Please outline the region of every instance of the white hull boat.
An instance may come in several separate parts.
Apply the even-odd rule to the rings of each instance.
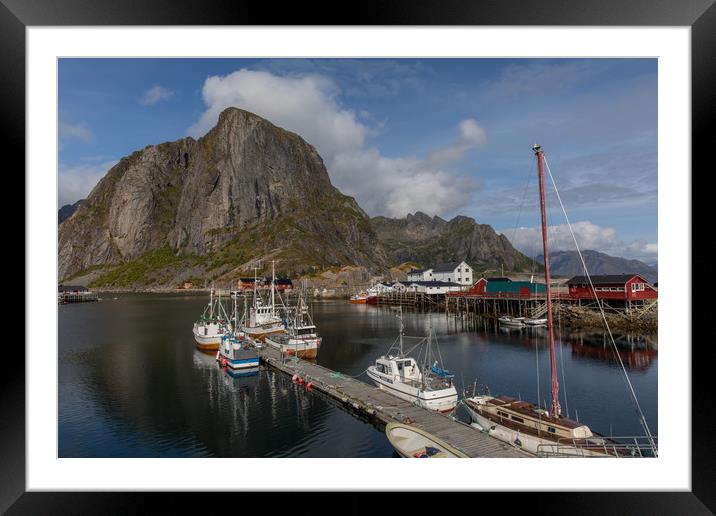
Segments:
[[[412,426],[399,423],[391,422],[386,425],[385,433],[389,441],[398,454],[402,457],[407,458],[469,458],[469,456],[433,435],[421,429]]]
[[[414,358],[403,355],[403,333],[402,312],[401,308],[400,317],[399,347],[397,356],[385,355],[377,359],[374,364],[368,367],[366,373],[377,387],[399,398],[425,408],[442,412],[448,412],[454,409],[458,401],[457,391],[452,381],[453,376],[437,366],[437,360],[430,368],[427,364],[428,359],[431,355],[432,329],[425,341],[428,349],[422,354],[423,359],[421,365]],[[394,348],[394,343],[389,350]]]
[[[522,327],[524,324],[524,318],[515,318],[506,316],[502,316],[498,320],[501,325],[513,327]]]

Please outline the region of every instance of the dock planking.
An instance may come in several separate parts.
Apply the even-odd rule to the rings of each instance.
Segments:
[[[297,375],[312,383],[313,389],[324,393],[359,413],[376,419],[385,424],[394,421],[414,425],[438,437],[472,457],[509,458],[526,458],[530,455],[489,436],[462,422],[437,412],[423,408],[396,397],[378,388],[356,379],[311,362],[281,355],[280,351],[268,346],[258,350],[263,362],[291,376]]]

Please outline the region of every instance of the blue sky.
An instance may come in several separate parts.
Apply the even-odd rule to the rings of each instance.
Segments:
[[[117,159],[145,146],[188,136],[200,137],[213,125],[219,112],[230,104],[251,111],[303,136],[320,151],[334,184],[345,193],[354,196],[369,215],[403,216],[418,210],[448,218],[461,213],[502,231],[520,249],[532,255],[539,244],[536,171],[531,145],[541,143],[582,247],[653,263],[657,256],[657,60],[651,59],[61,59],[59,67],[59,205],[84,197]],[[555,249],[574,249],[553,195],[549,197],[551,237]]]

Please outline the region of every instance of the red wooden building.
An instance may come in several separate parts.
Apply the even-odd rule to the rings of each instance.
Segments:
[[[658,299],[658,290],[639,274],[621,274],[619,275],[595,275],[591,276],[594,292],[592,292],[587,276],[575,276],[567,282],[570,298],[577,299],[594,300],[594,293],[601,300],[637,301]]]
[[[487,282],[486,278],[479,278],[469,289],[458,292],[448,292],[448,296],[463,296],[484,295],[486,290]]]

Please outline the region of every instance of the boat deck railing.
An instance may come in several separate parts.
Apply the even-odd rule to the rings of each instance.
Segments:
[[[577,458],[612,457],[626,458],[633,457],[656,457],[658,452],[657,445],[659,439],[655,436],[650,437],[644,436],[624,436],[626,437],[591,438],[585,444],[585,439],[574,439],[564,438],[553,444],[538,444],[537,457],[568,457]]]

